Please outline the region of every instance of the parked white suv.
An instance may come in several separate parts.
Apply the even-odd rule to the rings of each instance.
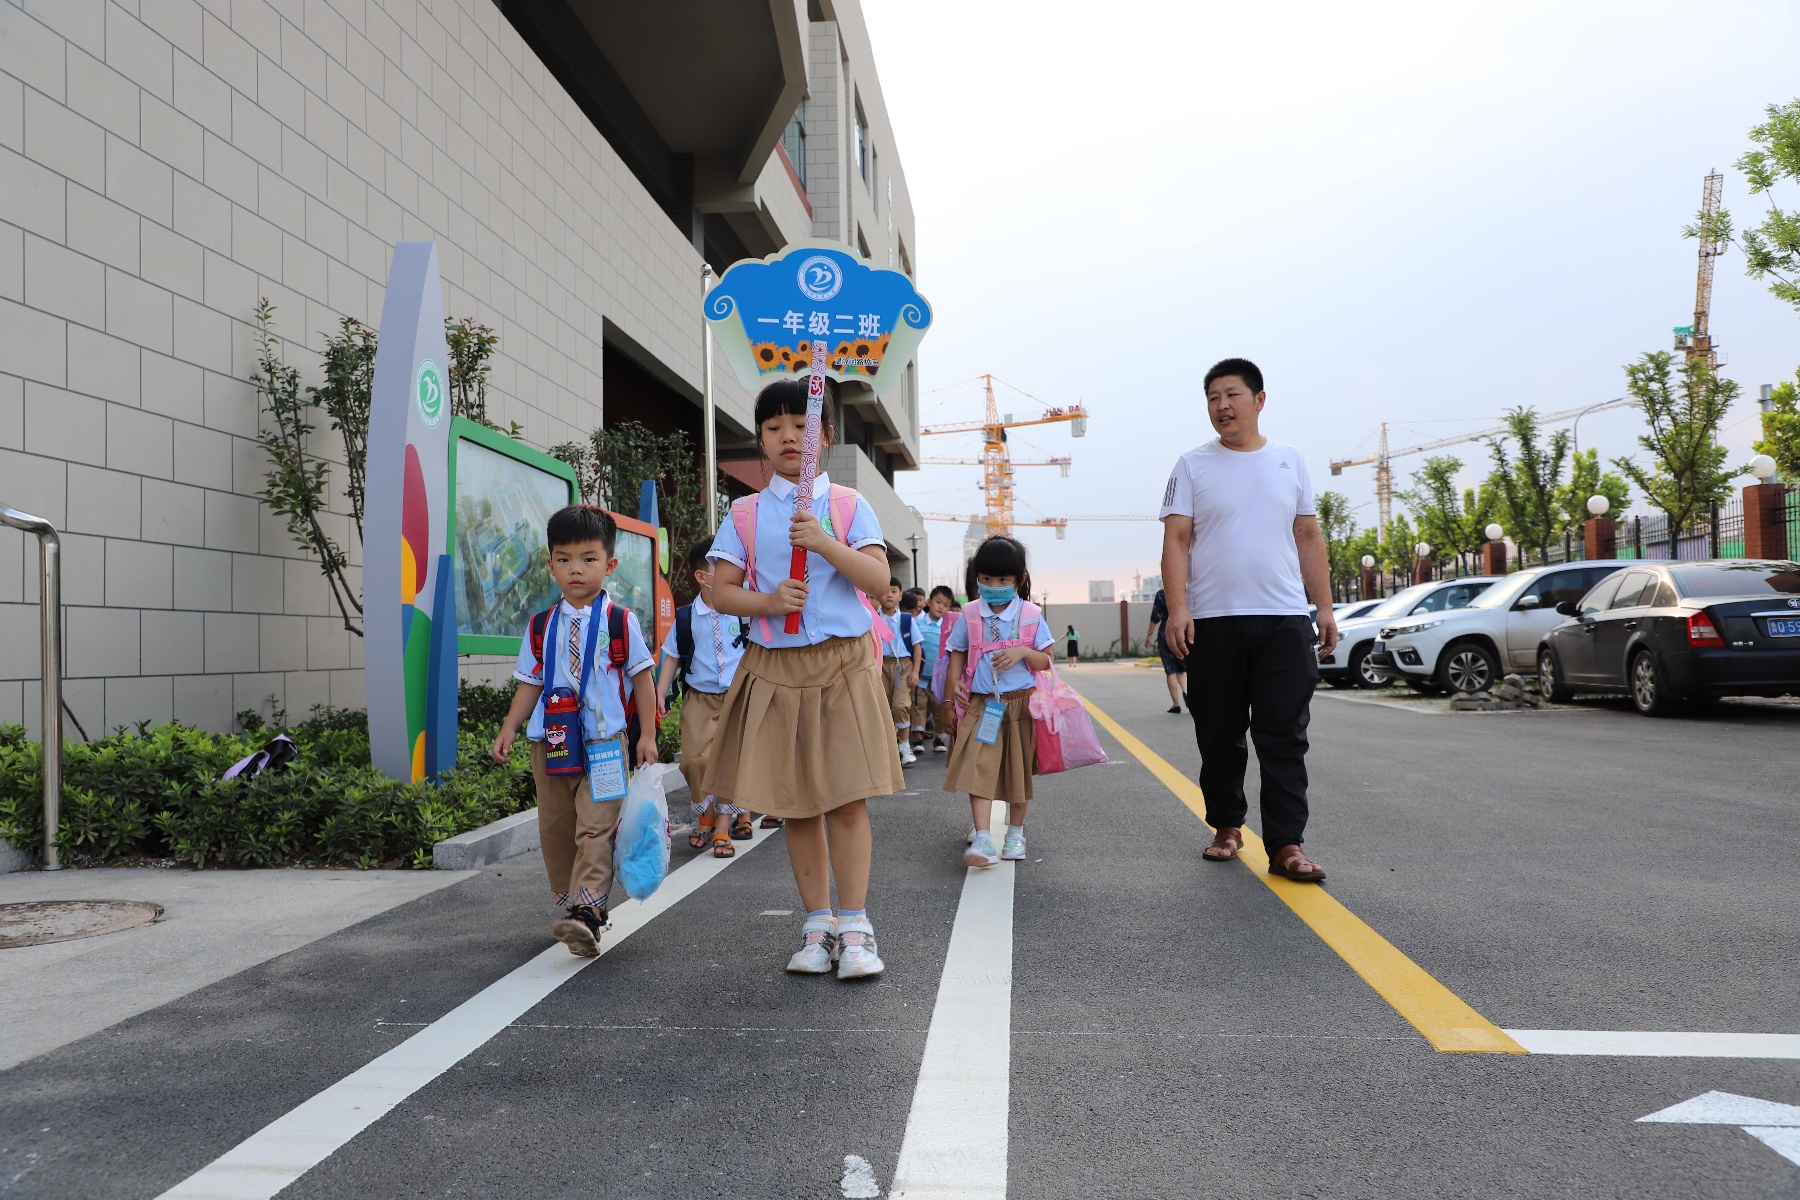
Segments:
[[[1489,689],[1507,673],[1535,674],[1538,648],[1547,630],[1565,619],[1555,608],[1564,600],[1579,600],[1597,581],[1631,564],[1631,560],[1601,560],[1523,570],[1492,586],[1463,608],[1388,623],[1380,632],[1369,660],[1379,670],[1397,674],[1417,690],[1474,692]]]
[[[1333,653],[1320,659],[1319,668],[1321,678],[1334,687],[1378,688],[1394,681],[1387,672],[1375,670],[1369,659],[1379,630],[1407,616],[1460,607],[1467,604],[1501,577],[1480,576],[1416,584],[1376,602],[1361,615],[1338,613],[1339,643]]]

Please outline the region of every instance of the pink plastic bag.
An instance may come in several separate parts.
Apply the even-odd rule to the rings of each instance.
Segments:
[[[1083,702],[1072,689],[1058,678],[1053,665],[1051,670],[1037,674],[1034,693],[1028,702],[1033,721],[1036,749],[1036,774],[1045,775],[1108,762]]]

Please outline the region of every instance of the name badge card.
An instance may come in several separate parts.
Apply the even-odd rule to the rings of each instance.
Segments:
[[[627,768],[624,745],[615,738],[588,743],[587,758],[591,797],[594,802],[606,802],[623,799],[627,792]]]
[[[1001,723],[1005,713],[1005,703],[997,698],[990,698],[985,705],[976,733],[976,740],[985,745],[996,744]]]

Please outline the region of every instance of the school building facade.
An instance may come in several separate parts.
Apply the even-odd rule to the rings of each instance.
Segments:
[[[539,449],[585,438],[601,424],[633,419],[700,444],[703,371],[702,273],[812,237],[839,240],[879,265],[915,270],[912,208],[857,0],[677,0],[607,6],[560,0],[0,0],[0,501],[49,520],[63,533],[67,703],[88,732],[168,718],[225,730],[239,710],[363,704],[360,641],[336,615],[320,572],[258,498],[268,463],[255,439],[264,418],[253,386],[253,309],[266,296],[288,361],[315,385],[325,336],[345,315],[378,326],[393,243],[436,240],[451,317],[473,317],[499,333],[487,413]],[[886,398],[847,384],[842,435],[828,468],[874,504],[897,575],[908,580],[925,530],[893,489],[894,472],[918,466],[917,366]],[[0,527],[0,720],[38,726],[37,551],[33,538]],[[714,353],[719,446],[729,476],[752,479],[751,397]],[[331,534],[360,562],[339,473]]]

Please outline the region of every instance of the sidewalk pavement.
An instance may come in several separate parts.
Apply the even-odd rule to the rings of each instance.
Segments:
[[[0,950],[0,1011],[5,1013],[6,1034],[0,1041],[0,1071],[473,875],[474,871],[431,871],[312,869],[208,870],[141,868],[94,868],[52,872],[30,871],[0,876],[0,904],[44,900],[106,899],[148,901],[164,906],[164,916],[155,924],[84,939]]]

